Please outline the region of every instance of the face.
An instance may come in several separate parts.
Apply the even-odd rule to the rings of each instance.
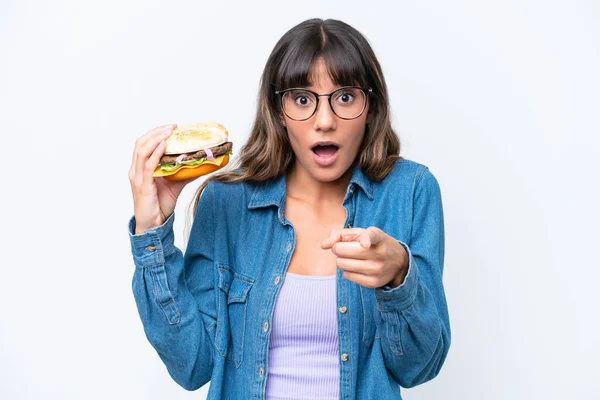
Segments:
[[[296,157],[295,169],[300,169],[316,180],[323,182],[330,182],[340,179],[346,172],[350,173],[350,167],[356,157],[364,135],[367,122],[368,104],[362,114],[357,118],[350,120],[344,120],[334,114],[326,97],[320,97],[317,110],[309,119],[302,121],[292,120],[282,112],[281,121],[286,128],[291,145]],[[305,88],[320,94],[328,94],[339,88],[331,79],[322,59],[317,59],[311,71],[311,84]],[[315,146],[320,143],[336,145],[334,146]],[[338,99],[338,101],[348,101],[347,97]],[[296,101],[306,102],[305,98]],[[332,102],[337,101],[333,97]]]

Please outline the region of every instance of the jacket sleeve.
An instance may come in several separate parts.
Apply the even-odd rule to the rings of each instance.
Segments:
[[[449,316],[442,280],[444,256],[444,227],[441,195],[438,181],[427,168],[423,167],[416,179],[413,197],[413,220],[409,244],[399,241],[409,255],[409,270],[404,282],[394,289],[387,286],[375,289],[377,304],[381,317],[377,319],[385,365],[395,379],[402,387],[409,388],[433,379],[439,373],[448,353],[451,339]]]
[[[146,231],[142,234],[135,235],[135,217],[130,218],[129,227],[130,240],[135,269],[132,281],[133,294],[146,337],[165,365],[170,375],[179,385],[188,390],[196,390],[211,380],[213,366],[213,338],[207,333],[212,325],[216,323],[214,263],[214,239],[211,227],[215,223],[214,208],[214,191],[211,181],[203,192],[198,205],[185,255],[174,245],[173,214],[160,226]]]

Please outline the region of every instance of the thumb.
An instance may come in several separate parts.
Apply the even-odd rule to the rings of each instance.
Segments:
[[[378,245],[383,239],[383,231],[376,227],[371,226],[362,232],[360,239],[360,243],[363,248],[368,249],[373,246]]]

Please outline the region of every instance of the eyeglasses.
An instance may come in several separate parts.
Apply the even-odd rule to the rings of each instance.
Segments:
[[[367,95],[373,92],[373,88],[364,88],[356,86],[346,86],[338,89],[328,94],[318,94],[307,89],[299,88],[291,88],[274,92],[281,96],[281,103],[283,111],[290,119],[300,121],[306,120],[312,117],[318,108],[319,97],[327,97],[331,108],[334,114],[342,119],[349,120],[357,118],[364,112],[367,102]]]

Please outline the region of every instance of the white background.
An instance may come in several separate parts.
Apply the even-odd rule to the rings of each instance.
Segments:
[[[445,285],[450,309],[453,341],[444,369],[435,380],[403,392],[408,400],[600,399],[599,247],[600,65],[600,3],[593,1],[499,1],[341,2],[261,3],[137,1],[4,1],[0,3],[0,122],[3,166],[0,302],[0,399],[204,399],[209,385],[189,393],[174,383],[144,335],[131,291],[132,261],[126,223],[134,211],[127,175],[135,139],[156,125],[212,120],[224,123],[237,147],[245,142],[253,119],[260,72],[276,41],[292,26],[310,17],[343,19],[363,32],[379,57],[391,94],[394,125],[403,143],[402,155],[429,166],[441,184],[446,221]],[[185,209],[199,180],[184,190],[176,211],[177,245],[183,244]]]

